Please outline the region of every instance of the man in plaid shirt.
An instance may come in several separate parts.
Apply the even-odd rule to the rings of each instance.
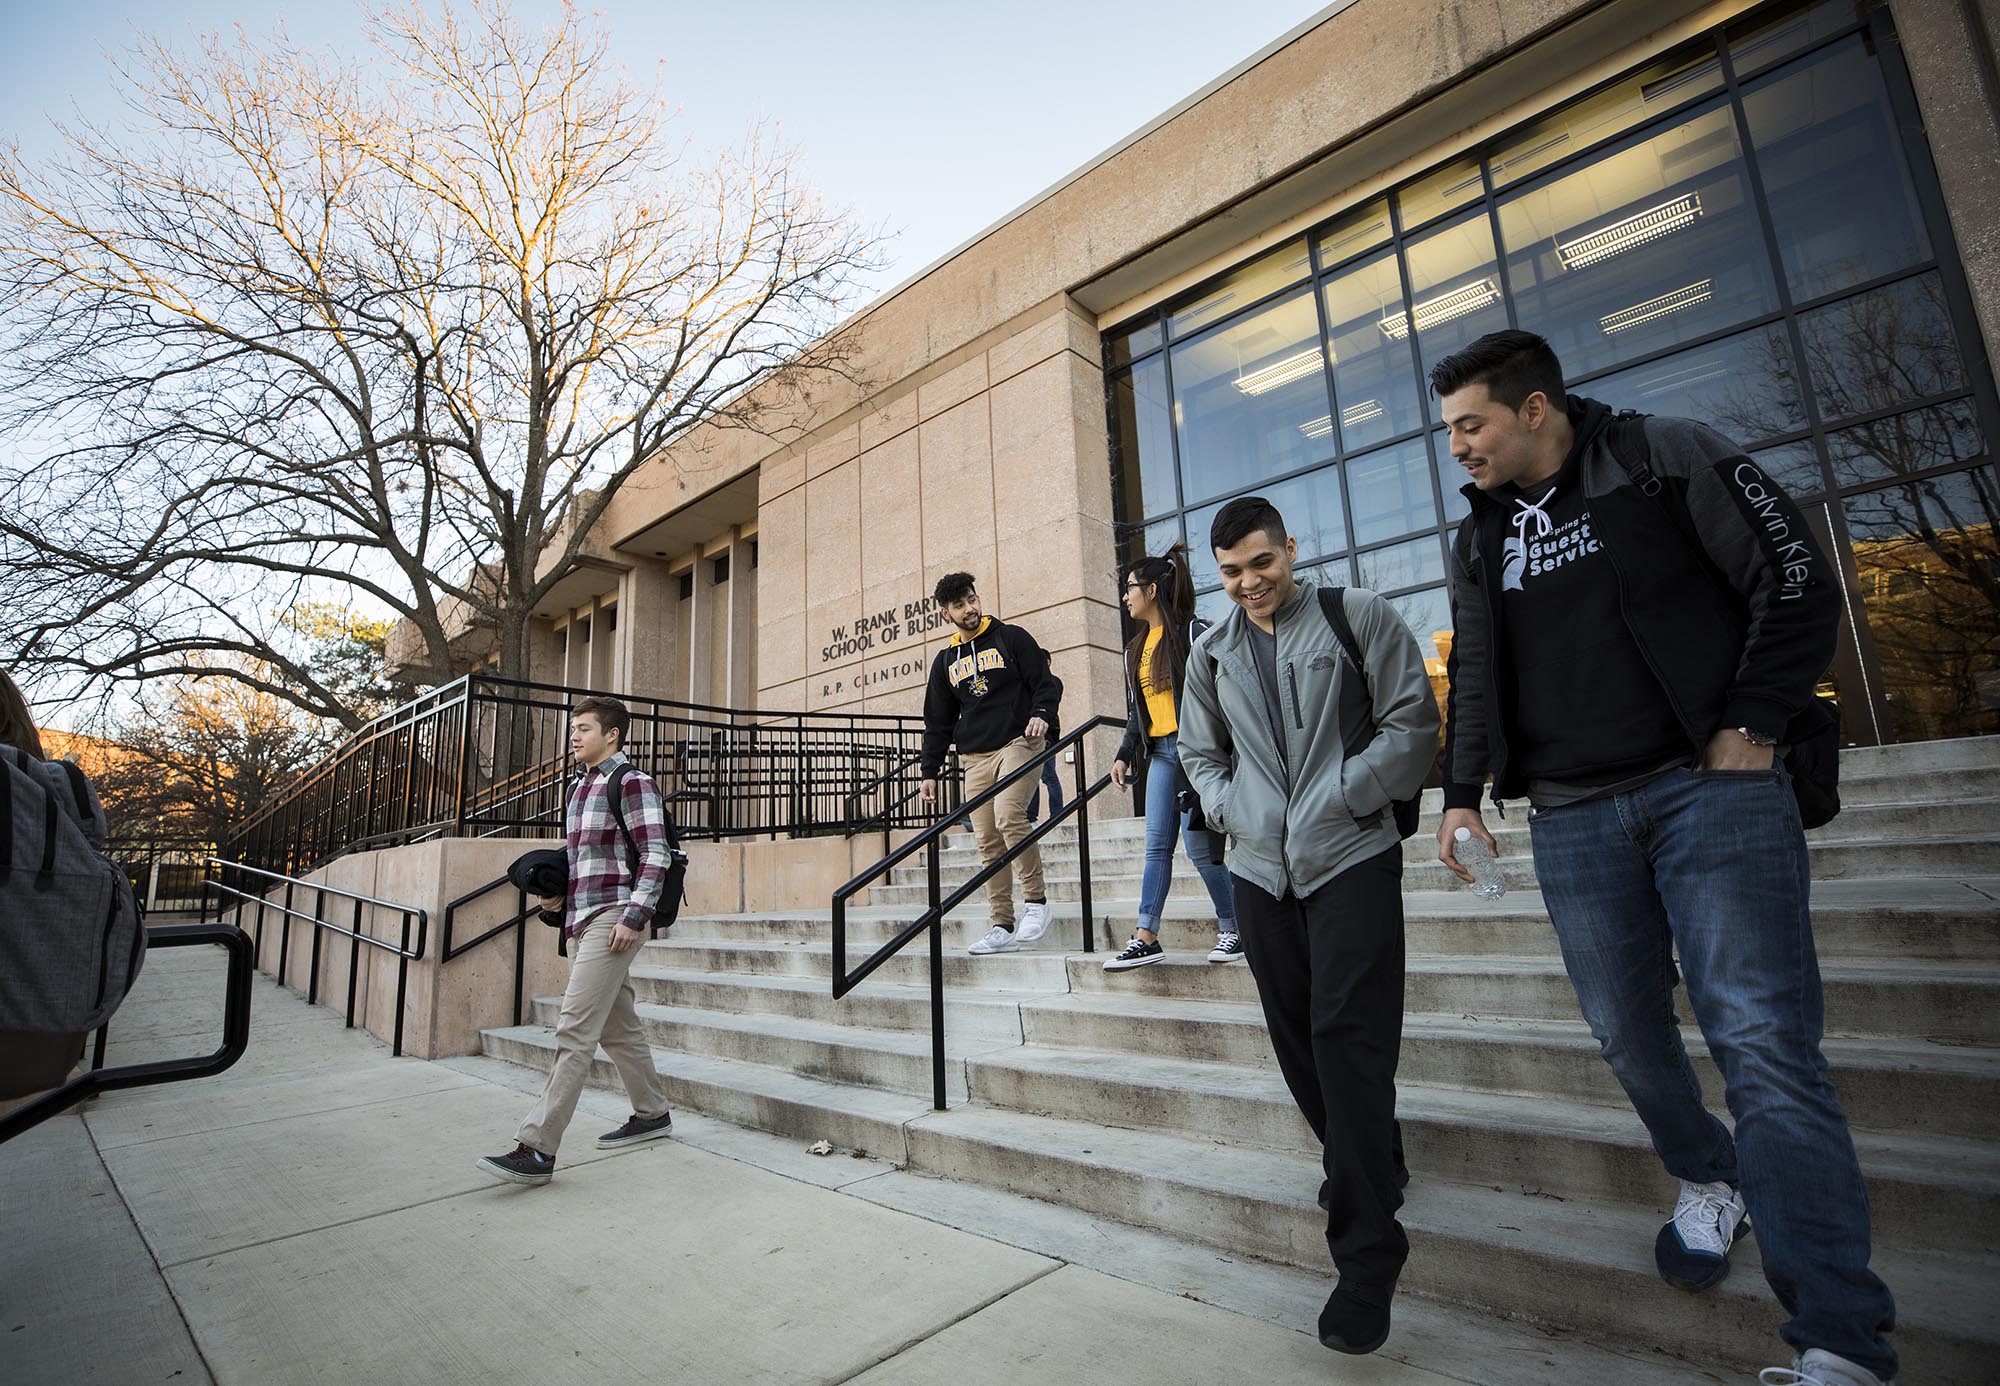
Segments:
[[[557,1055],[543,1095],[521,1127],[512,1154],[481,1158],[479,1166],[497,1179],[526,1184],[546,1184],[553,1174],[554,1157],[600,1043],[618,1070],[634,1109],[624,1125],[597,1138],[599,1149],[615,1149],[668,1135],[672,1123],[665,1092],[637,1014],[628,970],[639,946],[646,938],[665,883],[669,854],[663,802],[657,784],[626,761],[621,749],[629,723],[628,709],[616,699],[592,696],[577,703],[571,714],[571,751],[586,769],[568,799],[565,816],[568,889],[564,899],[543,898],[544,909],[564,909],[564,936],[574,941],[571,972],[556,1031]],[[631,840],[629,847],[614,815],[607,786],[622,766],[619,794]],[[639,859],[635,874],[631,854],[635,848]]]

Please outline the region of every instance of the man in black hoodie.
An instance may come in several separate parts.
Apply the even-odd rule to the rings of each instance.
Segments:
[[[1437,363],[1430,374],[1472,507],[1455,538],[1452,569],[1453,639],[1439,858],[1469,881],[1452,848],[1460,827],[1494,847],[1478,807],[1489,774],[1495,801],[1526,796],[1537,875],[1584,1017],[1682,1192],[1654,1247],[1661,1276],[1682,1290],[1706,1290],[1727,1275],[1730,1246],[1754,1217],[1765,1273],[1791,1318],[1783,1327],[1798,1381],[1874,1386],[1895,1375],[1892,1298],[1870,1264],[1869,1206],[1850,1134],[1821,1053],[1822,988],[1810,931],[1808,856],[1798,806],[1777,749],[1833,656],[1840,610],[1833,575],[1795,506],[1756,463],[1707,426],[1677,418],[1614,419],[1606,405],[1564,393],[1560,363],[1542,337],[1516,331],[1492,334]],[[1697,1020],[1723,1076],[1734,1132],[1706,1111],[1674,1017],[1675,955]]]
[[[957,628],[950,643],[935,656],[926,693],[922,766],[924,803],[934,803],[946,750],[955,743],[964,769],[964,792],[969,801],[1040,754],[1057,716],[1062,689],[1045,652],[1025,630],[984,615],[972,575],[956,571],[940,578],[933,592],[938,605]],[[968,951],[978,956],[1009,951],[1043,936],[1050,921],[1038,845],[1028,845],[1009,868],[998,872],[986,884],[992,927]],[[1025,774],[971,814],[983,863],[990,864],[1028,836],[1027,807],[1038,778]],[[1018,925],[1013,913],[1013,872],[1019,872],[1026,905]]]

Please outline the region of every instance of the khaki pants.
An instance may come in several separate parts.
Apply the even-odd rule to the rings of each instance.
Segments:
[[[973,812],[972,821],[983,863],[990,864],[1030,834],[1026,811],[1039,781],[1032,774],[1018,780],[994,800]],[[993,752],[959,754],[964,771],[964,793],[968,799],[981,795],[1007,774],[1021,767],[1045,748],[1044,738],[1019,737]],[[1011,930],[1015,925],[1012,873],[1018,871],[1024,895],[1029,899],[1046,899],[1039,845],[1029,847],[1016,858],[1010,870],[996,873],[986,884],[992,921]]]
[[[516,1140],[546,1155],[555,1156],[600,1043],[618,1070],[636,1115],[655,1118],[669,1109],[663,1083],[652,1062],[650,1049],[637,1016],[628,972],[640,949],[617,952],[609,948],[613,928],[622,914],[618,907],[601,912],[573,942],[572,969],[555,1034],[558,1053],[542,1096],[520,1129]]]

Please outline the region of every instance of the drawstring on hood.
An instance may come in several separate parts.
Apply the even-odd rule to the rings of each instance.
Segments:
[[[1527,537],[1527,527],[1531,520],[1537,523],[1536,537],[1546,537],[1554,526],[1543,508],[1555,498],[1560,486],[1551,486],[1539,500],[1531,501],[1523,497],[1515,497],[1519,510],[1510,518],[1518,537],[1525,544]]]

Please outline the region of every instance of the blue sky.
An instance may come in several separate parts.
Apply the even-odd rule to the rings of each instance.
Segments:
[[[877,291],[911,275],[1319,10],[1325,0],[1147,0],[1146,4],[1087,0],[1017,0],[1006,6],[879,0],[808,4],[784,0],[724,5],[598,0],[623,63],[642,81],[658,70],[662,92],[683,109],[683,131],[702,149],[734,142],[760,115],[778,119],[788,139],[803,148],[822,191],[896,234]],[[0,0],[6,38],[0,46],[0,132],[32,154],[52,147],[44,116],[78,106],[95,118],[116,117],[103,50],[126,45],[135,26],[174,36],[240,23],[260,34],[281,17],[296,38],[359,49],[359,6],[349,0],[303,5],[231,0]],[[550,0],[516,0],[516,13],[525,19],[554,13]]]

